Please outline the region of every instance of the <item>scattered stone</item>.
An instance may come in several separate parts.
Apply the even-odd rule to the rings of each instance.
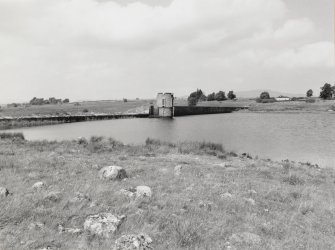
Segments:
[[[247,232],[242,232],[244,233],[234,234],[230,237],[230,242],[234,245],[257,245],[261,244],[261,238],[259,235]]]
[[[137,198],[146,197],[151,198],[152,194],[152,192],[150,188],[151,187],[145,186],[137,186],[136,189],[136,196]]]
[[[29,230],[39,230],[43,229],[45,225],[43,225],[45,224],[40,222],[36,222],[34,223],[30,223],[28,227]]]
[[[75,197],[71,199],[71,202],[75,203],[76,202],[81,202],[85,201],[90,202],[91,200],[88,195],[80,193],[81,192],[76,192]]]
[[[249,195],[250,194],[254,194],[254,195],[258,193],[254,190],[248,190]]]
[[[36,182],[32,187],[33,189],[38,190],[39,190],[45,187],[46,186],[45,183],[44,183],[40,181],[41,182]]]
[[[192,191],[194,187],[194,184],[191,184],[190,186],[186,188],[186,191]]]
[[[199,207],[208,210],[206,211],[211,211],[212,209],[212,203],[200,202],[199,205]]]
[[[250,198],[244,198],[244,200],[254,206],[256,203],[254,199]]]
[[[180,176],[181,174],[182,166],[180,165],[178,165],[174,168],[174,172],[175,176]]]
[[[42,248],[38,249],[40,250],[53,250],[53,248],[49,246]]]
[[[56,202],[60,201],[62,193],[61,195],[61,192],[51,192],[47,194],[44,198],[45,201]]]
[[[83,233],[83,230],[78,228],[66,228],[61,225],[59,225],[58,228],[59,233],[67,233],[75,235],[78,235]]]
[[[95,203],[94,201],[90,203],[89,207],[91,208],[97,206],[96,201]]]
[[[144,234],[135,235],[131,234],[132,235],[124,235],[118,239],[116,240],[115,245],[116,243],[115,250],[150,250],[152,249],[151,244],[152,244],[152,240],[148,235]]]
[[[6,197],[10,194],[9,193],[8,189],[4,187],[0,187],[0,197]]]
[[[133,198],[135,195],[136,190],[134,189],[126,190],[128,189],[122,189],[118,192],[120,192],[120,194],[124,195],[130,198]]]
[[[122,167],[116,166],[109,166],[102,168],[99,172],[99,176],[101,179],[116,180],[121,180],[128,177],[127,176],[126,172]]]
[[[88,232],[93,235],[97,235],[98,236],[108,238],[112,236],[110,235],[117,231],[118,228],[123,221],[126,217],[123,215],[119,217],[112,215],[114,214],[108,213],[100,213],[95,215],[91,215],[87,217],[84,223],[84,230]]]
[[[233,195],[231,193],[227,192],[225,193],[220,195],[221,197],[221,198],[225,199],[229,199],[233,197]]]

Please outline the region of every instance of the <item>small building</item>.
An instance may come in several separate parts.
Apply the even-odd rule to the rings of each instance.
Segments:
[[[279,96],[274,99],[278,102],[282,102],[289,101],[292,99],[289,97],[283,96]]]
[[[171,93],[158,93],[157,95],[155,107],[151,106],[150,109],[150,114],[151,116],[160,117],[172,118],[174,114],[174,95]]]

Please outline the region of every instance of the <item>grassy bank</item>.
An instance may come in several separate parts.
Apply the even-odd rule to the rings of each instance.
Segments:
[[[327,100],[315,99],[315,103],[310,103],[303,101],[273,102],[275,103],[257,103],[255,100],[245,99],[244,98],[233,101],[229,100],[220,102],[216,101],[208,102],[199,102],[197,106],[205,106],[228,107],[249,107],[249,111],[256,112],[326,112],[330,110],[335,110],[335,100]],[[175,105],[187,105],[187,100],[178,100]]]
[[[130,101],[126,102],[120,101],[90,101],[84,102],[63,104],[49,105],[24,105],[16,107],[7,107],[3,106],[0,110],[0,116],[7,116],[16,117],[37,115],[70,115],[79,114],[94,113],[98,114],[102,113],[109,114],[122,113],[126,112],[130,110],[136,111],[137,108],[148,109],[150,101],[144,100],[137,100],[135,101]]]
[[[123,235],[144,233],[152,237],[152,249],[333,249],[335,245],[334,171],[327,169],[320,169],[313,165],[288,162],[273,162],[268,160],[254,159],[248,155],[239,155],[225,151],[221,145],[209,143],[181,143],[177,145],[149,139],[144,146],[129,146],[113,140],[99,137],[62,142],[26,141],[19,135],[7,135],[0,138],[0,186],[7,188],[10,194],[0,198],[0,249],[40,249],[48,246],[52,249],[112,249],[116,239]],[[126,218],[111,238],[101,238],[82,230],[86,216],[101,212],[110,212],[116,215],[125,215]],[[98,173],[101,168],[110,165],[122,166],[129,177],[121,181],[100,180]],[[132,190],[135,186],[149,186],[153,194],[151,198],[141,199],[133,199],[120,192],[121,189]],[[43,187],[37,190],[32,187],[37,182],[44,182]],[[77,231],[63,230],[63,228],[77,229]]]

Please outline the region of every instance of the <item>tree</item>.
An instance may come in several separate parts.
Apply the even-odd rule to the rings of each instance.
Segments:
[[[331,84],[325,83],[323,87],[321,87],[320,98],[325,99],[331,99],[333,97],[335,90],[335,86],[332,87]]]
[[[196,98],[197,97],[189,97],[188,100],[188,105],[191,106],[196,106],[198,101]]]
[[[220,101],[228,100],[227,99],[225,95],[225,92],[221,91],[219,91],[219,92],[215,94],[215,100]]]
[[[267,92],[262,92],[260,95],[260,99],[263,99],[261,100],[266,99],[270,99],[270,94]]]
[[[215,101],[215,94],[213,91],[213,93],[208,95],[207,97],[207,101]]]
[[[67,98],[63,100],[63,103],[69,103],[71,101]]]
[[[309,89],[306,94],[307,97],[312,97],[313,95],[313,90],[311,89]]]
[[[236,96],[233,91],[229,91],[228,96],[227,94],[228,99],[232,100],[236,98]]]
[[[191,93],[189,97],[188,98],[188,102],[189,106],[195,106],[199,101],[203,101],[207,100],[207,97],[206,97],[201,89],[197,89],[197,91]]]

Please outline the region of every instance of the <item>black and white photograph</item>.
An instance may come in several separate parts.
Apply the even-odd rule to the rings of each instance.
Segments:
[[[0,0],[0,250],[335,250],[335,0]]]

